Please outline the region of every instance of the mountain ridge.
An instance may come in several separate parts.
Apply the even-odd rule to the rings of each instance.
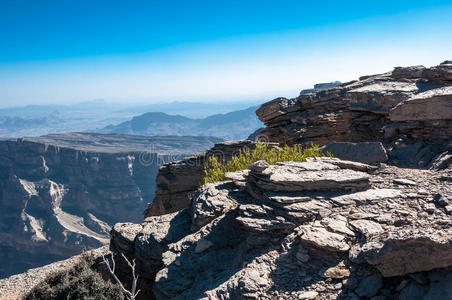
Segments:
[[[190,118],[180,115],[172,115],[160,112],[149,112],[132,118],[131,120],[123,122],[117,125],[110,125],[98,131],[102,133],[114,133],[155,136],[153,135],[184,135],[215,136],[230,140],[246,139],[250,133],[261,127],[261,123],[254,113],[258,106],[254,106],[246,109],[220,114],[211,115],[205,118],[195,119]]]

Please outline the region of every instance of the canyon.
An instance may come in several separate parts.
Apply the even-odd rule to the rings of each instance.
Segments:
[[[72,256],[88,249],[108,243],[110,227],[120,221],[141,221],[144,208],[154,197],[156,175],[161,164],[197,153],[202,152],[221,140],[217,138],[205,137],[145,137],[135,136],[71,133],[0,141],[0,277],[22,272],[28,269]]]

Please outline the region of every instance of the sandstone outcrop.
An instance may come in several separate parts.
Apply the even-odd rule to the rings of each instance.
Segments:
[[[438,66],[429,68],[421,66],[395,68],[394,71],[383,74],[361,77],[360,80],[345,83],[323,90],[313,90],[292,99],[278,98],[262,105],[256,113],[266,127],[258,132],[260,137],[272,142],[292,144],[296,143],[307,144],[312,143],[323,145],[333,142],[382,142],[387,150],[391,163],[406,167],[424,167],[435,166],[440,155],[447,152],[446,148],[451,139],[452,133],[452,62],[446,61]]]
[[[174,213],[146,218],[142,224],[124,223],[116,224],[112,231],[111,250],[136,259],[141,278],[142,298],[152,295],[159,299],[186,298],[199,299],[359,299],[364,297],[378,299],[447,299],[451,284],[450,271],[452,264],[452,222],[450,206],[452,202],[452,168],[441,171],[413,169],[403,169],[393,166],[374,167],[363,164],[331,158],[321,158],[303,163],[286,162],[271,166],[262,161],[252,165],[248,171],[228,174],[230,181],[203,185],[194,193],[190,207]]]
[[[212,146],[219,139],[202,137],[154,137],[150,138],[137,136],[86,134],[73,133],[15,140],[0,141],[0,278],[77,254],[86,249],[101,246],[109,241],[110,226],[121,221],[131,221],[138,222],[142,220],[142,212],[154,196],[155,186],[155,179],[159,166],[163,163],[202,151]]]

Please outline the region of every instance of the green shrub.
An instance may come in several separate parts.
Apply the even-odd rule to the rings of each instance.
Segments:
[[[258,143],[252,152],[248,149],[242,150],[227,163],[220,161],[216,156],[210,156],[204,166],[204,174],[203,183],[213,183],[226,180],[225,174],[228,172],[232,172],[246,169],[253,163],[257,161],[262,160],[274,165],[278,162],[290,161],[303,162],[309,157],[319,157],[324,156],[320,149],[320,147],[316,145],[312,145],[309,147],[302,147],[301,145],[287,146],[287,145],[281,148],[275,148],[265,144]]]
[[[95,260],[89,256],[85,256],[82,260],[73,267],[67,270],[59,271],[49,275],[46,279],[31,290],[29,294],[23,298],[27,300],[50,299],[65,299],[105,300],[109,299],[116,300],[123,300],[124,298],[121,288],[117,284],[104,280],[99,273],[92,269]]]

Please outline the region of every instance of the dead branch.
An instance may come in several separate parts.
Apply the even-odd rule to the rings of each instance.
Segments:
[[[137,283],[139,277],[136,273],[135,266],[136,266],[135,262],[135,258],[132,262],[132,263],[128,260],[124,254],[121,254],[124,259],[125,260],[132,271],[132,284],[131,289],[130,291],[125,288],[123,284],[116,275],[115,272],[115,260],[113,254],[111,254],[111,259],[112,263],[110,266],[109,260],[102,254],[103,261],[106,265],[110,273],[117,283],[118,283],[122,290],[128,300],[135,300],[137,295],[139,294],[140,290],[136,291]]]

